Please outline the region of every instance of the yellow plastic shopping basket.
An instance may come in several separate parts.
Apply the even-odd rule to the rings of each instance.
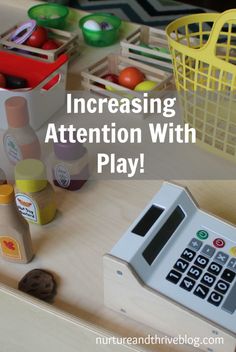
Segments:
[[[209,151],[216,153],[236,162],[236,9],[227,11],[221,14],[210,13],[188,16],[180,18],[171,23],[166,29],[173,62],[174,72],[177,90],[179,91],[180,100],[183,113],[184,121],[196,129],[198,142],[202,146]]]

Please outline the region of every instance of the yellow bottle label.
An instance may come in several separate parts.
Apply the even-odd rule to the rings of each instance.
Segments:
[[[21,255],[19,243],[14,239],[8,236],[4,236],[0,237],[0,243],[2,251],[3,256],[9,257],[15,259],[21,259]]]

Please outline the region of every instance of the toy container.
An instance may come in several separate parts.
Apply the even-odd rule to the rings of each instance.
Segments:
[[[114,44],[119,38],[119,31],[122,23],[120,19],[113,15],[106,13],[101,13],[97,14],[92,14],[84,17],[80,20],[79,25],[82,31],[84,38],[85,42],[89,45],[97,47],[105,47]],[[111,25],[111,29],[95,31],[84,27],[84,26],[87,21],[94,21],[99,24],[106,23]]]
[[[6,100],[11,97],[18,96],[24,97],[27,101],[29,110],[30,120],[30,124],[33,129],[37,130],[64,104],[66,95],[66,79],[68,60],[67,55],[61,55],[55,62],[51,63],[42,62],[4,51],[0,51],[1,60],[0,63],[0,72],[6,75],[11,75],[25,78],[28,82],[28,88],[14,90],[0,89],[0,129],[4,130],[8,128],[7,119],[4,105]]]
[[[120,85],[116,83],[111,82],[101,77],[109,73],[112,73],[118,75],[125,68],[130,66],[138,68],[145,76],[146,80],[150,80],[156,82],[155,92],[156,90],[161,94],[162,91],[164,91],[170,87],[172,78],[172,74],[166,72],[155,67],[150,66],[141,62],[130,59],[119,55],[111,54],[92,65],[86,68],[81,74],[83,78],[82,82],[82,86],[86,89],[92,92],[96,92],[102,95],[113,97],[115,96],[120,98],[121,96],[138,97],[143,97],[143,92],[131,90]],[[108,91],[105,87],[107,86],[111,88]]]
[[[172,58],[169,49],[168,44],[168,40],[166,34],[164,30],[158,28],[154,28],[146,26],[141,26],[123,40],[121,42],[121,55],[149,64],[157,66],[157,67],[167,71],[172,72]]]
[[[206,150],[214,153],[227,159],[235,162],[236,154],[236,120],[235,116],[236,102],[235,96],[236,84],[235,74],[236,70],[235,38],[236,10],[230,10],[221,14],[215,13],[211,13],[187,16],[178,19],[171,23],[167,28],[167,34],[172,55],[176,86],[179,93],[184,122],[189,124],[196,129],[198,145]]]
[[[46,224],[52,221],[56,214],[56,208],[55,193],[50,183],[48,182],[46,174],[46,169],[44,165],[41,161],[32,159],[28,159],[19,162],[15,168],[16,192],[16,203],[20,212],[24,216],[27,221],[37,224],[42,225]]]
[[[5,260],[12,262],[21,263],[25,264],[31,261],[33,257],[33,252],[32,243],[29,226],[27,222],[22,216],[18,210],[16,205],[15,198],[14,189],[12,185],[0,185],[0,240],[2,255]]]
[[[60,43],[60,47],[54,50],[46,50],[39,48],[31,47],[27,45],[22,44],[18,44],[10,40],[11,34],[21,25],[19,24],[12,27],[2,34],[0,41],[1,50],[14,50],[14,53],[42,61],[54,62],[58,59],[60,55],[65,54],[68,56],[69,60],[72,60],[75,56],[79,54],[79,37],[78,33],[74,33],[62,30],[51,28],[47,28],[48,32],[48,38]]]
[[[62,29],[65,25],[66,19],[69,14],[69,9],[65,6],[59,4],[53,3],[49,3],[51,4],[42,4],[31,7],[28,12],[28,16],[32,19],[36,21],[39,26],[49,27]]]
[[[55,156],[53,162],[52,169],[54,184],[59,187],[69,190],[74,191],[78,190],[85,184],[89,177],[89,172],[88,155],[87,150],[82,144],[78,143],[69,143],[71,142],[63,143],[54,143],[54,152]]]
[[[3,139],[4,149],[7,157],[10,162],[14,165],[21,160],[31,158],[40,159],[41,155],[41,149],[39,140],[35,132],[29,124],[29,118],[27,105],[27,101],[22,97],[13,97],[8,99],[5,103],[7,118],[9,127],[5,134]]]

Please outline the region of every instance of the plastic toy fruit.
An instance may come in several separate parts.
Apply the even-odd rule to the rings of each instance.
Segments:
[[[140,83],[143,81],[144,81],[145,77],[143,73],[138,69],[134,67],[127,67],[120,72],[119,79],[119,84],[123,86],[132,90]]]
[[[54,50],[58,48],[59,48],[60,45],[55,41],[53,40],[48,40],[43,44],[42,49],[45,50]]]
[[[93,31],[101,31],[101,28],[99,24],[94,20],[89,20],[85,22],[83,26],[83,28]]]
[[[0,88],[5,88],[6,86],[6,79],[4,75],[0,73]]]
[[[100,78],[102,78],[111,82],[114,83],[118,84],[118,76],[115,74],[109,73],[104,75]],[[101,84],[98,84],[99,87],[104,88],[105,88],[105,85]]]
[[[154,90],[157,86],[157,82],[156,82],[150,80],[146,80],[148,81],[144,81],[140,83],[136,86],[134,90],[137,91],[142,92],[146,92]]]
[[[106,22],[102,22],[101,24],[100,22],[100,26],[101,30],[109,30],[113,29],[113,27],[110,23]]]
[[[26,44],[32,47],[41,48],[46,41],[47,41],[48,37],[47,31],[45,28],[41,27],[37,27],[37,28],[32,34],[27,41]]]

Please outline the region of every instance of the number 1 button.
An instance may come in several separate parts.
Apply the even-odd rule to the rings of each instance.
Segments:
[[[178,272],[174,270],[171,270],[169,274],[167,275],[166,279],[171,282],[175,284],[177,284],[179,281],[182,275]]]

